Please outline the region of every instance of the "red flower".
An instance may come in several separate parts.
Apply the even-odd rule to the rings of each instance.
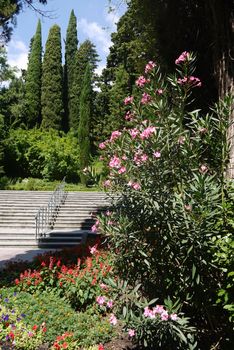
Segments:
[[[35,324],[32,328],[32,330],[35,330],[35,332],[38,328],[37,324],[36,326]]]
[[[43,327],[42,329],[42,333],[43,331],[44,333],[47,331],[46,327]]]
[[[54,348],[59,350],[60,349],[60,345],[56,342],[53,344]]]
[[[67,349],[68,348],[68,344],[69,343],[65,342],[62,344],[62,348]]]
[[[20,281],[18,280],[20,279],[15,279],[15,284],[18,285]]]
[[[13,332],[11,331],[8,336],[13,340],[14,340],[14,336],[15,337]]]
[[[43,261],[42,260],[41,266],[44,267],[46,266],[46,263]]]
[[[101,343],[98,348],[98,350],[105,350],[103,345]]]

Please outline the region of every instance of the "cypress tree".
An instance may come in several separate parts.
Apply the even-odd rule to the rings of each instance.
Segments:
[[[77,20],[73,10],[72,9],[70,16],[69,22],[66,35],[65,50],[65,55],[64,78],[64,105],[65,109],[64,122],[64,129],[66,130],[68,127],[68,121],[70,118],[71,102],[72,104],[71,95],[72,91],[73,79],[75,64],[75,58],[77,50],[78,43],[77,34]]]
[[[25,101],[27,112],[26,120],[27,118],[27,124],[29,128],[33,127],[40,121],[41,115],[41,87],[42,65],[42,50],[41,27],[41,23],[39,19],[36,32],[31,42],[31,48],[30,52],[27,72],[26,76],[25,89]]]
[[[81,44],[76,54],[75,63],[72,91],[70,97],[72,101],[71,104],[69,124],[70,128],[77,130],[79,125],[80,105],[80,98],[84,80],[85,70],[88,62],[90,66],[91,79],[93,82],[94,76],[94,71],[97,67],[98,55],[95,46],[91,41],[87,40]]]
[[[48,38],[46,44],[45,53],[42,68],[42,97],[41,101],[42,107],[42,128],[48,128],[61,129],[62,119],[64,111],[63,107],[62,80],[62,66],[61,43],[61,38],[60,27],[57,25],[53,25],[50,29]]]
[[[3,162],[4,158],[4,154],[3,150],[4,150],[3,146],[4,134],[4,118],[0,113],[0,179],[1,177],[4,173]]]
[[[86,186],[86,177],[83,171],[89,164],[90,158],[90,134],[89,136],[90,123],[92,112],[92,91],[91,72],[89,62],[86,67],[83,86],[80,98],[80,116],[78,132],[78,137],[80,149],[80,162],[81,178],[81,182]]]

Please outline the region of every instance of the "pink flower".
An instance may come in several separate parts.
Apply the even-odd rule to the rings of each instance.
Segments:
[[[177,314],[174,313],[170,315],[171,320],[175,321],[179,319],[178,318]]]
[[[189,79],[189,83],[194,87],[201,87],[202,84],[199,78],[192,76],[190,76]]]
[[[185,210],[188,211],[192,211],[192,206],[189,204],[185,205],[184,206]]]
[[[105,180],[103,184],[105,187],[110,187],[111,185],[111,181],[109,180]]]
[[[138,134],[139,134],[139,132],[135,127],[134,129],[130,129],[129,132],[133,140],[134,139],[135,139]]]
[[[126,172],[126,167],[122,166],[118,171],[119,174],[122,174]]]
[[[132,112],[131,114],[131,111],[128,111],[125,116],[125,120],[132,121],[134,116]]]
[[[163,306],[161,305],[155,305],[157,306],[153,308],[155,314],[162,314],[165,310]]]
[[[113,306],[113,300],[109,300],[107,303],[107,307],[110,308],[114,307]]]
[[[183,85],[188,84],[192,87],[201,87],[202,84],[201,83],[200,79],[196,77],[191,76],[189,77],[179,78],[177,81],[179,85]]]
[[[167,311],[165,311],[161,313],[161,320],[163,321],[167,321],[169,317],[169,315]]]
[[[163,94],[163,90],[161,89],[157,89],[156,92],[156,94],[160,95]]]
[[[141,99],[141,103],[143,104],[147,104],[151,101],[151,97],[148,93],[144,92]]]
[[[92,255],[98,252],[97,245],[92,246],[94,247],[89,247],[90,252]]]
[[[144,76],[140,76],[136,81],[136,85],[140,87],[144,87],[145,84],[150,82],[150,80],[145,78]]]
[[[131,180],[126,184],[131,187],[132,187],[133,183]]]
[[[180,136],[178,139],[178,144],[182,144],[180,145],[184,144],[186,139],[185,136]]]
[[[133,96],[129,96],[125,98],[124,101],[124,105],[127,105],[132,103],[134,98]]]
[[[107,225],[113,225],[115,223],[113,221],[109,220],[107,223]]]
[[[147,317],[151,318],[155,318],[155,314],[149,307],[145,307],[144,310],[144,316]]]
[[[138,183],[133,183],[132,186],[132,188],[136,190],[140,190],[141,189],[141,185]]]
[[[208,171],[208,167],[205,165],[201,165],[199,169],[200,173],[204,174]]]
[[[116,139],[120,137],[122,133],[117,130],[115,131],[113,131],[111,135],[110,142],[112,142]]]
[[[156,127],[151,126],[147,127],[140,135],[140,138],[143,140],[148,138],[153,134],[155,133]]]
[[[129,329],[128,332],[129,337],[134,337],[135,335],[135,330],[133,329]]]
[[[121,160],[116,156],[115,156],[110,160],[109,165],[112,169],[113,168],[119,169],[121,166]]]
[[[96,302],[100,305],[103,305],[105,303],[106,299],[106,297],[104,296],[99,296],[96,298]]]
[[[125,155],[123,155],[122,158],[122,160],[127,160],[127,156]]]
[[[142,162],[144,162],[148,160],[148,155],[147,154],[143,154],[141,157]]]
[[[153,156],[158,159],[159,158],[161,157],[161,152],[159,151],[155,151],[154,153],[153,151]]]
[[[94,225],[91,227],[91,231],[94,233],[98,232],[97,231],[97,227],[98,226]]]
[[[106,290],[107,291],[108,290],[108,286],[106,284],[102,283],[100,284],[100,288]]]
[[[106,144],[107,143],[103,142],[99,144],[99,148],[101,149],[105,149],[106,148]]]
[[[198,131],[202,134],[204,134],[208,132],[208,129],[206,128],[199,128]]]
[[[186,62],[184,61],[188,60],[189,54],[187,51],[185,51],[175,60],[175,64],[179,65],[181,63]]]
[[[145,67],[145,72],[146,74],[152,70],[156,65],[156,63],[152,61],[149,61],[147,65]]]
[[[115,325],[117,324],[117,319],[114,314],[111,314],[109,320],[110,324]]]

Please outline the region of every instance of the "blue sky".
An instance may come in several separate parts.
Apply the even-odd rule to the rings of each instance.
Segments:
[[[27,66],[27,59],[30,40],[35,33],[38,19],[40,18],[42,22],[42,32],[43,48],[48,36],[49,28],[56,23],[61,27],[62,43],[64,49],[63,39],[66,37],[66,32],[71,10],[73,9],[77,18],[78,24],[78,39],[81,44],[84,40],[89,39],[95,44],[101,60],[99,64],[98,72],[100,72],[105,65],[105,60],[108,53],[108,49],[111,44],[110,37],[111,32],[116,30],[115,24],[119,18],[125,11],[125,7],[120,0],[114,0],[113,3],[117,6],[114,12],[108,13],[108,0],[48,0],[48,4],[45,6],[40,6],[40,10],[53,11],[49,13],[52,18],[43,18],[30,9],[26,8],[24,10],[21,14],[17,16],[17,25],[13,32],[12,38],[8,46],[8,61],[12,66],[16,66],[20,69],[25,69]]]

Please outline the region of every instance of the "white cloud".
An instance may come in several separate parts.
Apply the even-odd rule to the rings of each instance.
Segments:
[[[100,65],[96,68],[95,73],[100,76],[102,74],[102,70],[107,66],[104,64],[98,64]]]
[[[116,25],[118,22],[120,18],[120,15],[118,14],[116,9],[111,10],[113,11],[105,11],[104,15],[106,22],[110,24],[111,26],[111,30],[116,30]]]
[[[83,18],[78,22],[78,28],[91,40],[99,46],[105,54],[109,54],[109,47],[110,47],[112,43],[111,42],[109,33],[96,22],[88,22],[87,19]]]
[[[8,58],[8,62],[12,67],[16,67],[20,70],[23,69],[27,69],[28,57],[28,49],[24,42],[20,40],[11,40],[7,48]]]

